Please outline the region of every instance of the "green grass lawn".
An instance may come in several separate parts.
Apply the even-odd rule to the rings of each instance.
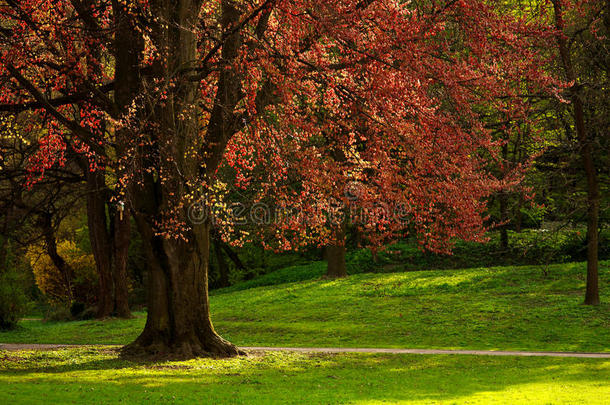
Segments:
[[[398,403],[423,404],[440,403],[497,404],[607,404],[610,397],[610,360],[596,359],[535,358],[440,355],[436,356],[404,355],[265,353],[225,360],[205,359],[177,362],[132,362],[119,359],[113,349],[86,348],[36,352],[0,352],[0,397],[7,403],[47,404],[54,403],[104,404],[109,403],[150,404],[164,403],[205,404],[267,404],[271,403],[320,404],[350,403],[357,404]]]
[[[234,343],[244,346],[281,346],[437,348],[561,351],[610,351],[610,261],[601,264],[602,306],[596,307],[581,306],[583,298],[585,265],[581,263],[544,266],[505,267],[380,274],[357,274],[338,281],[314,279],[291,283],[215,292],[211,299],[212,317],[219,332]],[[135,338],[144,325],[144,313],[139,313],[135,319],[57,323],[24,320],[18,330],[0,334],[0,343],[19,343],[124,344]],[[315,264],[291,270],[302,280],[306,271],[319,272],[320,264]],[[270,276],[266,282],[273,284],[290,279],[290,270],[282,270],[278,275]]]

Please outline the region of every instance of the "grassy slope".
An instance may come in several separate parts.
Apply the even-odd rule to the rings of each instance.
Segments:
[[[52,403],[186,403],[230,404],[309,403],[347,403],[374,404],[383,402],[421,404],[437,403],[502,404],[555,404],[568,403],[605,404],[610,396],[610,360],[580,359],[453,356],[382,355],[353,354],[349,355],[313,355],[290,353],[271,353],[227,360],[199,359],[185,362],[135,363],[118,359],[115,353],[106,349],[84,348],[43,352],[0,353],[0,397],[9,403],[45,404]]]
[[[610,291],[606,288],[610,281],[609,261],[601,265],[602,306],[590,307],[581,305],[584,288],[585,264],[552,265],[547,268],[534,266],[432,271],[385,274],[358,274],[341,281],[313,280],[241,290],[219,291],[212,298],[213,319],[220,333],[239,345],[302,346],[441,348],[571,351],[610,351]],[[110,320],[61,323],[23,322],[20,330],[0,334],[0,342],[49,343],[125,343],[134,338],[144,325],[144,315],[139,313],[136,319],[125,321]],[[280,272],[256,283],[272,284],[287,280],[295,274],[302,280],[320,271],[320,263]]]

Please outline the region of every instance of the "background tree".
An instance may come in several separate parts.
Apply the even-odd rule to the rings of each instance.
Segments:
[[[608,151],[608,109],[609,102],[607,89],[609,76],[608,71],[610,64],[610,52],[608,47],[610,35],[610,4],[606,2],[573,2],[558,0],[553,0],[554,19],[557,30],[557,49],[561,67],[566,78],[571,84],[569,95],[571,102],[573,125],[586,179],[587,203],[587,283],[585,297],[585,305],[599,305],[599,266],[598,259],[599,239],[600,191],[598,162],[603,164],[605,159],[596,158],[595,150]],[[571,20],[566,23],[566,15]]]
[[[4,117],[2,147],[3,164],[0,170],[2,217],[5,223],[7,240],[12,237],[22,246],[33,243],[38,239],[43,239],[47,254],[62,275],[72,274],[70,267],[57,251],[56,233],[62,220],[67,216],[77,214],[82,203],[86,201],[91,248],[96,259],[95,263],[98,271],[97,312],[100,318],[115,315],[127,318],[130,314],[128,303],[127,252],[129,245],[129,214],[119,220],[120,215],[116,212],[116,204],[110,203],[111,193],[105,183],[104,171],[91,172],[87,159],[78,150],[77,145],[66,143],[55,135],[53,123],[38,120],[28,121],[29,116],[8,114]],[[0,111],[20,111],[15,104],[0,105]],[[113,225],[108,227],[108,214]],[[69,285],[69,277],[65,276],[65,284]],[[67,289],[66,298],[72,293]]]

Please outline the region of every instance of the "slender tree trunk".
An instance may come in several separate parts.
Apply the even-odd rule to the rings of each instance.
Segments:
[[[229,268],[223,254],[222,248],[221,241],[214,239],[214,250],[216,258],[216,262],[218,263],[219,279],[217,285],[219,287],[227,287],[230,285],[229,276]]]
[[[236,252],[227,244],[221,241],[219,241],[220,245],[222,249],[225,253],[237,267],[238,268],[242,270],[246,270],[246,267],[241,260]]]
[[[593,152],[593,144],[585,125],[584,105],[577,91],[578,78],[574,69],[567,40],[563,35],[564,31],[563,11],[561,1],[553,0],[556,27],[561,33],[558,37],[559,52],[567,80],[574,82],[571,92],[574,122],[579,142],[581,156],[587,181],[587,209],[588,213],[587,234],[587,281],[585,299],[584,303],[588,305],[596,305],[600,304],[599,293],[599,277],[598,270],[599,220],[600,192]]]
[[[7,208],[3,215],[3,221],[0,237],[0,275],[7,270],[8,247],[9,245],[8,241],[9,239],[8,224],[9,218],[12,213],[12,208]]]
[[[0,235],[0,274],[1,274],[6,271],[7,261],[7,240],[6,236],[2,235]]]
[[[129,211],[121,210],[121,212],[117,212],[114,217],[113,260],[114,301],[114,312],[117,317],[126,318],[131,317],[131,312],[129,306],[129,281],[127,272],[128,256],[131,233],[131,228]]]
[[[500,208],[500,220],[502,223],[500,230],[500,244],[502,249],[506,251],[509,245],[507,224],[505,223],[508,219],[508,195],[504,192],[500,192],[500,194],[498,197]]]
[[[515,215],[515,232],[520,233],[521,233],[522,229],[523,215],[521,211],[522,208],[524,203],[524,199],[523,194],[520,194],[518,203]]]
[[[109,203],[109,197],[104,178],[104,172],[87,172],[88,193],[87,198],[87,212],[90,241],[98,275],[98,300],[97,317],[102,318],[113,316],[127,318],[131,316],[128,300],[128,291],[129,286],[127,273],[128,253],[130,238],[130,217],[128,211],[124,211],[122,218],[114,205]],[[107,211],[112,214],[108,219]],[[112,226],[108,227],[109,219]]]
[[[88,190],[86,203],[87,207],[88,227],[91,246],[95,262],[98,277],[97,318],[103,318],[108,317],[112,315],[114,309],[113,294],[112,259],[110,237],[107,226],[106,205],[106,189],[103,172],[87,172],[87,186]]]
[[[46,213],[41,216],[40,222],[42,229],[45,242],[46,252],[49,257],[62,276],[64,287],[64,291],[69,300],[72,302],[73,298],[72,281],[74,277],[74,272],[72,268],[58,252],[56,238],[54,228],[53,230],[51,215]]]
[[[504,191],[500,191],[498,196],[500,215],[500,221],[502,224],[500,230],[500,244],[502,249],[506,251],[508,248],[509,241],[508,240],[508,224],[506,223],[508,220],[508,194]],[[508,145],[506,142],[502,147],[502,158],[505,165],[509,164],[508,163]]]

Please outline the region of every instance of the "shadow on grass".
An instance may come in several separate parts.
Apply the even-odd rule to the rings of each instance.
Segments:
[[[473,356],[439,355],[432,356],[410,355],[330,354],[268,353],[222,360],[205,359],[177,362],[170,361],[156,362],[122,360],[114,350],[89,348],[40,352],[0,353],[0,397],[7,395],[16,400],[28,401],[33,393],[46,391],[46,401],[106,402],[118,395],[128,403],[175,398],[170,402],[209,403],[325,403],[410,400],[427,403],[434,401],[457,401],[481,397],[507,402],[532,401],[561,402],[564,395],[566,401],[595,403],[597,394],[600,402],[610,394],[610,361],[598,359],[523,358],[515,357],[494,358]],[[87,397],[87,392],[96,392],[95,398]]]

